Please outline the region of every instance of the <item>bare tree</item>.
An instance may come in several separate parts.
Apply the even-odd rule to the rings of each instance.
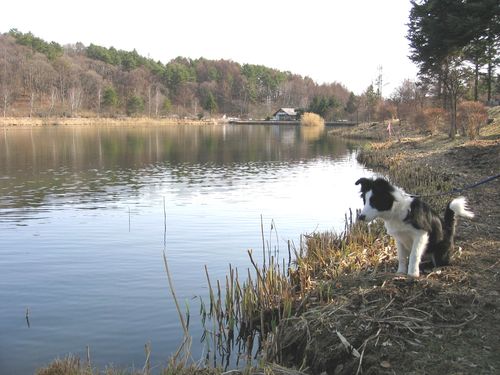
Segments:
[[[50,92],[50,99],[49,116],[51,116],[57,99],[57,87],[53,86],[52,85]]]
[[[71,84],[71,82],[74,78],[72,75],[72,62],[67,56],[63,56],[54,61],[53,65],[57,73],[57,85],[59,93],[59,97],[61,101],[61,104],[64,110],[65,104],[65,100],[67,96],[67,91]]]
[[[3,49],[3,55],[2,66],[0,72],[0,78],[1,88],[3,107],[3,117],[6,117],[7,109],[9,103],[11,86],[10,88],[10,76],[7,71],[10,71],[10,67],[7,56],[7,51],[5,47]]]
[[[72,86],[69,90],[70,113],[72,117],[73,116],[77,115],[77,112],[81,105],[83,98],[83,92],[80,86]]]
[[[445,87],[447,96],[449,102],[450,120],[450,130],[449,134],[450,138],[454,138],[457,133],[458,128],[457,125],[457,114],[458,102],[463,94],[465,81],[469,72],[461,65],[462,61],[458,58],[449,58],[445,63],[443,79],[443,83]],[[462,134],[465,135],[465,130],[462,126]]]
[[[96,111],[99,116],[101,112],[101,98],[102,94],[103,80],[102,76],[93,70],[89,70],[82,74],[80,80],[84,98],[86,99],[86,106],[90,109]]]
[[[160,107],[161,105],[164,101],[165,97],[162,93],[159,85],[156,85],[155,88],[155,117],[158,117],[159,115]]]

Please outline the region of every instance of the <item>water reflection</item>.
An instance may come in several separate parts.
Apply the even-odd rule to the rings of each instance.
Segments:
[[[154,182],[166,185],[187,186],[195,184],[214,187],[225,185],[233,179],[245,179],[259,173],[279,175],[279,171],[297,162],[304,162],[322,156],[334,157],[347,154],[348,145],[322,133],[311,133],[294,126],[256,126],[214,125],[210,126],[119,127],[58,127],[19,129],[3,128],[3,135],[0,139],[0,170],[2,174],[0,181],[0,209],[4,220],[23,220],[30,217],[30,209],[37,208],[38,214],[47,204],[53,209],[59,205],[77,203],[82,205],[113,201],[119,197],[137,195],[140,189]],[[176,188],[177,194],[182,194],[184,189]]]

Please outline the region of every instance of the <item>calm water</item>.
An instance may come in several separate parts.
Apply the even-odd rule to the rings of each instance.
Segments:
[[[151,343],[153,365],[163,365],[181,341],[182,331],[168,287],[162,259],[164,244],[164,207],[166,212],[166,251],[178,298],[190,305],[195,358],[201,355],[198,296],[205,296],[208,291],[203,269],[206,264],[214,279],[224,277],[230,263],[244,270],[250,266],[246,249],[254,249],[258,257],[262,247],[260,220],[262,214],[267,239],[273,248],[285,251],[288,239],[298,244],[300,235],[319,230],[343,229],[344,212],[361,205],[354,181],[367,172],[355,161],[355,146],[325,135],[304,133],[297,127],[227,125],[223,126],[135,127],[62,127],[0,130],[0,374],[27,374],[56,358],[72,353],[85,359],[88,344],[93,362],[100,366],[111,363],[124,367],[143,368],[145,343]],[[278,233],[269,237],[270,225],[274,219]]]

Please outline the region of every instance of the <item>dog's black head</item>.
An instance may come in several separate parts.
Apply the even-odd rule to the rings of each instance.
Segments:
[[[361,185],[361,196],[363,200],[364,206],[358,219],[370,221],[379,216],[382,212],[391,210],[396,197],[392,194],[395,190],[395,189],[389,182],[381,178],[373,179],[361,178],[354,183],[357,185]]]

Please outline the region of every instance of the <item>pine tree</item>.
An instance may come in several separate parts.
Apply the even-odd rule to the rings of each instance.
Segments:
[[[209,111],[211,115],[212,113],[217,112],[217,107],[218,109],[217,103],[213,94],[211,93],[213,92],[208,92],[204,102],[203,104],[203,108],[208,111]]]
[[[500,6],[497,0],[429,0],[417,1],[413,0],[410,14],[408,36],[412,53],[410,57],[419,67],[419,75],[423,78],[434,80],[438,87],[443,86],[451,116],[450,131],[450,137],[454,137],[457,129],[456,118],[457,102],[461,95],[467,74],[465,63],[467,49],[471,50],[474,41],[481,40],[491,35],[491,30],[498,30],[498,14],[500,14]],[[474,49],[476,61],[478,50]]]
[[[119,100],[118,95],[113,87],[107,87],[104,91],[102,99],[102,104],[109,109],[110,108],[114,108],[118,106]]]

